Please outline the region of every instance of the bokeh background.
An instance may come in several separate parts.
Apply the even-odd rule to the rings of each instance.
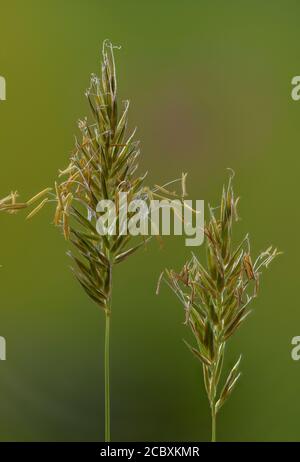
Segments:
[[[300,363],[291,360],[291,338],[300,334],[299,283],[299,204],[298,200],[300,136],[300,104],[291,100],[291,78],[300,73],[299,1],[192,1],[84,0],[44,1],[0,0],[0,74],[7,79],[7,101],[0,103],[1,196],[16,188],[24,199],[53,182],[59,169],[66,166],[73,143],[77,119],[89,114],[84,95],[91,72],[99,72],[101,43],[106,37],[123,47],[117,54],[120,99],[131,99],[131,123],[138,126],[138,135],[142,142],[141,171],[149,171],[149,183],[162,183],[188,171],[188,190],[191,198],[217,204],[229,166],[236,171],[235,190],[241,196],[240,209],[241,220],[236,229],[237,239],[249,230],[254,254],[273,243],[285,252],[263,276],[260,296],[255,302],[255,311],[232,341],[225,364],[229,368],[242,351],[242,380],[219,416],[218,439],[226,441],[300,440]],[[5,441],[98,441],[103,440],[103,349],[104,315],[85,296],[68,270],[67,245],[51,223],[53,211],[50,206],[32,221],[24,222],[24,213],[13,217],[1,214],[1,283],[0,335],[7,339],[7,361],[0,362],[0,440]],[[190,252],[182,239],[165,238],[163,249],[155,242],[117,269],[115,276],[111,355],[112,415],[112,436],[114,441],[207,441],[210,437],[210,417],[202,382],[201,369],[181,340],[190,336],[183,323],[183,309],[165,286],[158,298],[155,294],[157,278],[163,267],[180,268]]]

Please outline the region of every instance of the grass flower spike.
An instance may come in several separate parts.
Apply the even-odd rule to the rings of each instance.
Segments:
[[[112,309],[113,266],[124,261],[145,243],[145,239],[140,237],[138,242],[130,245],[132,238],[123,228],[119,212],[125,205],[119,203],[119,193],[126,193],[127,203],[140,199],[147,201],[154,197],[159,187],[152,191],[143,184],[145,176],[136,175],[139,153],[139,144],[135,139],[135,130],[131,133],[127,134],[127,125],[129,102],[124,102],[122,111],[118,106],[117,95],[117,83],[113,47],[109,41],[103,43],[101,79],[92,74],[90,86],[86,93],[93,120],[89,123],[87,117],[79,121],[79,129],[81,133],[81,139],[75,141],[75,148],[67,168],[60,172],[59,181],[55,186],[55,195],[56,207],[54,223],[62,228],[65,238],[71,241],[76,252],[68,253],[73,261],[73,273],[85,292],[105,313],[105,356],[104,360],[105,378],[105,441],[110,441],[110,400],[109,367],[110,322]],[[116,232],[102,235],[97,232],[96,224],[101,212],[97,212],[97,205],[102,200],[112,200],[117,208],[115,227]],[[185,184],[185,177],[181,182]]]
[[[199,361],[203,369],[204,383],[211,411],[212,423],[212,441],[216,441],[216,419],[218,413],[231,394],[240,376],[240,357],[229,373],[221,386],[223,363],[226,344],[244,322],[251,312],[251,303],[258,293],[261,270],[268,267],[270,263],[278,254],[277,250],[271,247],[264,251],[253,261],[251,256],[249,239],[247,235],[238,246],[234,246],[232,236],[233,224],[237,217],[237,199],[235,199],[232,184],[232,178],[230,178],[228,187],[223,189],[220,208],[216,209],[209,208],[209,219],[205,226],[207,263],[204,267],[194,254],[187,262],[180,273],[168,269],[165,274],[165,279],[185,308],[185,323],[191,330],[195,339],[195,346],[187,345],[190,350]]]

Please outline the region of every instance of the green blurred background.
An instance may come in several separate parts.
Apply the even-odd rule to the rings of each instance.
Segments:
[[[187,171],[189,197],[217,204],[229,166],[236,171],[235,190],[241,196],[240,211],[242,221],[237,226],[236,238],[250,230],[254,254],[273,243],[285,252],[263,276],[260,296],[255,302],[255,312],[232,340],[226,362],[228,369],[242,351],[242,380],[219,417],[218,436],[220,440],[300,440],[300,364],[291,360],[291,337],[300,335],[299,284],[298,205],[300,104],[291,100],[291,78],[300,73],[299,2],[295,1],[150,1],[55,0],[42,2],[35,0],[0,0],[0,74],[7,79],[7,102],[0,102],[1,197],[16,188],[24,199],[53,182],[59,169],[66,166],[73,143],[77,119],[89,114],[84,95],[91,72],[99,72],[101,43],[106,37],[123,47],[117,54],[120,99],[131,99],[131,123],[137,126],[142,145],[141,171],[149,170],[149,184],[166,182]],[[86,297],[68,270],[67,245],[57,229],[51,224],[53,211],[50,206],[32,221],[24,223],[24,213],[12,217],[1,214],[1,289],[0,334],[7,339],[7,361],[0,362],[0,440],[5,441],[98,441],[103,439],[103,349],[104,315]],[[191,251],[181,239],[165,239],[162,251],[156,242],[118,268],[115,274],[111,356],[112,364],[112,437],[114,441],[204,441],[210,439],[210,418],[199,366],[181,340],[190,336],[183,324],[183,309],[166,286],[156,297],[155,290],[158,274],[165,266],[179,268]]]

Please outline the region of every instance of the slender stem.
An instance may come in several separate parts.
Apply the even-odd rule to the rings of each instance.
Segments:
[[[110,312],[106,312],[105,333],[105,353],[104,351],[105,359],[105,372],[104,370],[105,376],[105,442],[110,442],[110,362],[109,358],[110,334]]]
[[[215,407],[213,406],[211,410],[212,426],[212,431],[211,442],[216,442],[216,416]]]

